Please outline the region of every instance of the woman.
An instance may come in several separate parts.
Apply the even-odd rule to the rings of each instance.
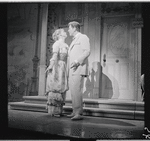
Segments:
[[[47,78],[46,89],[47,101],[47,105],[48,113],[52,116],[58,116],[58,117],[62,115],[63,106],[64,104],[66,91],[68,90],[67,70],[67,62],[68,50],[68,46],[65,42],[65,40],[67,36],[66,31],[65,33],[64,29],[58,29],[53,33],[52,37],[55,42],[53,45],[53,55],[51,59],[50,58],[50,63],[47,69],[46,68],[46,72],[48,72]]]

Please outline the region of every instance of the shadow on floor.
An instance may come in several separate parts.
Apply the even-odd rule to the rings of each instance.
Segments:
[[[117,121],[117,117],[116,119],[108,118],[103,118],[105,119],[101,118],[101,120],[96,117],[92,117],[84,116],[83,119],[85,120],[79,120],[78,123],[79,124],[83,123],[81,124],[87,124],[88,122],[89,126],[91,123],[91,125],[96,124],[104,125],[108,125],[123,126],[132,126],[130,127],[134,126],[133,127],[136,125],[128,122],[122,121],[119,119]],[[64,122],[68,122],[66,123],[71,122],[72,124],[72,121],[70,120],[67,119],[69,118],[64,119],[64,117],[68,116],[66,115],[62,118],[60,118],[60,122],[63,121]],[[45,116],[44,114],[43,118],[46,118],[44,117],[48,118],[51,116],[47,115]],[[92,118],[92,123],[91,121]],[[130,121],[132,121],[131,119]],[[41,117],[42,119],[42,116]]]
[[[22,129],[8,128],[7,132],[4,136],[4,133],[2,137],[1,135],[0,138],[5,139],[10,139],[8,140],[13,139],[39,139],[37,140],[42,139],[51,139],[49,140],[54,139],[59,140],[59,139],[63,140],[62,139],[66,140],[66,139],[70,141],[78,141],[76,140],[80,138],[74,138],[63,136],[48,134],[43,133],[39,132],[24,130]],[[94,139],[90,139],[90,141],[95,141]],[[84,140],[88,140],[86,139],[81,139]]]
[[[143,133],[144,122],[142,121],[135,120],[115,119],[109,118],[95,117],[91,117],[83,116],[83,120],[73,121],[65,116],[59,118],[53,117],[52,117],[46,113],[36,112],[23,111],[15,110],[9,110],[8,119],[8,123],[9,131],[5,139],[70,139],[74,139],[78,140],[79,138],[86,139],[110,139],[143,139],[142,135]],[[11,129],[16,129],[14,130]]]

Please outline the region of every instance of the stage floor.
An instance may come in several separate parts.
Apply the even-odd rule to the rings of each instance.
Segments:
[[[85,138],[96,139],[144,139],[143,135],[144,131],[144,121],[140,120],[133,120],[117,119],[111,118],[97,117],[93,117],[85,116],[84,115],[83,120],[73,121],[65,116],[59,118],[55,117],[51,117],[48,113],[36,112],[28,111],[14,110],[10,110],[9,108],[8,113],[8,126],[10,130],[8,133],[7,139],[58,139],[62,138],[63,139],[80,138],[85,139]],[[20,129],[22,130],[17,130]]]

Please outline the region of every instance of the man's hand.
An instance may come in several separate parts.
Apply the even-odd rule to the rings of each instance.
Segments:
[[[78,67],[80,65],[78,61],[76,59],[71,65],[70,69],[71,68],[75,69],[73,70],[75,71]]]

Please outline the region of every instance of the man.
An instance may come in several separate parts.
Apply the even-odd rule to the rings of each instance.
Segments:
[[[83,109],[82,93],[81,89],[83,81],[83,78],[88,75],[88,57],[90,54],[90,46],[89,39],[85,34],[81,34],[80,31],[80,24],[77,22],[73,21],[68,24],[69,28],[68,31],[71,37],[72,36],[73,36],[73,40],[69,48],[68,54],[69,54],[68,64],[69,72],[69,88],[71,93],[72,101],[72,105],[73,111],[71,115],[67,115],[73,120],[78,120],[82,119]]]

